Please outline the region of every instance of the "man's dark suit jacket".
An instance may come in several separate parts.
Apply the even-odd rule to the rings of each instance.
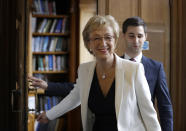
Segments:
[[[74,83],[63,82],[59,83],[61,82],[57,83],[53,82],[48,82],[48,87],[46,91],[45,89],[45,95],[56,96],[60,96],[64,97],[68,95],[69,93],[74,87],[73,85]]]
[[[163,131],[173,131],[173,111],[170,97],[167,85],[165,73],[162,64],[156,61],[151,59],[144,56],[142,58],[142,63],[144,67],[145,73],[146,78],[149,85],[150,90],[153,104],[155,100],[156,97],[157,101],[158,109],[160,118],[160,122],[162,130]],[[48,83],[48,89],[46,90],[46,94],[53,95],[65,96],[69,94],[69,92],[74,88],[73,83]],[[124,58],[124,56],[121,57]]]

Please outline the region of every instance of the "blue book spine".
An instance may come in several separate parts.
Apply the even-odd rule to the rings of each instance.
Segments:
[[[54,107],[56,105],[55,96],[52,96],[52,99],[53,103],[52,101]]]
[[[48,56],[49,66],[49,70],[51,70],[52,72],[53,68],[53,56],[51,55]]]
[[[48,44],[49,38],[47,35],[44,39],[44,41],[42,51],[45,52],[47,51]]]
[[[56,30],[55,28],[55,33],[60,33],[62,28],[62,19],[59,19],[57,23]]]
[[[44,100],[44,108],[46,112],[48,109],[47,101],[47,97],[45,95]]]
[[[50,110],[51,108],[50,96],[49,98],[47,95],[46,99],[47,97],[47,109]]]

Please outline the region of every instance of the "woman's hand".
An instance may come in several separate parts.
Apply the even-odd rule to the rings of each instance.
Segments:
[[[46,112],[41,113],[37,118],[37,121],[41,123],[45,123],[44,124],[49,122],[49,120],[46,115]]]
[[[46,90],[48,86],[47,82],[43,80],[36,78],[37,77],[28,76],[28,82],[32,83],[31,84],[31,86],[38,87],[43,89]]]

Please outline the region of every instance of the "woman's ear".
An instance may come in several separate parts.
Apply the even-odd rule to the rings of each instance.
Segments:
[[[87,48],[90,53],[93,54],[93,53],[90,42],[87,44]]]
[[[92,50],[90,44],[90,42],[88,42],[87,45],[88,50],[91,51]]]

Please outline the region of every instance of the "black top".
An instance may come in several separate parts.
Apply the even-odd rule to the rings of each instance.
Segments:
[[[90,94],[89,92],[88,106],[91,111],[95,114],[95,122],[93,126],[93,131],[117,131],[117,123],[115,109],[115,79],[113,82],[110,89],[107,94],[108,95],[104,96],[100,87],[99,82],[97,78],[96,72],[95,70],[93,80],[91,85]]]

